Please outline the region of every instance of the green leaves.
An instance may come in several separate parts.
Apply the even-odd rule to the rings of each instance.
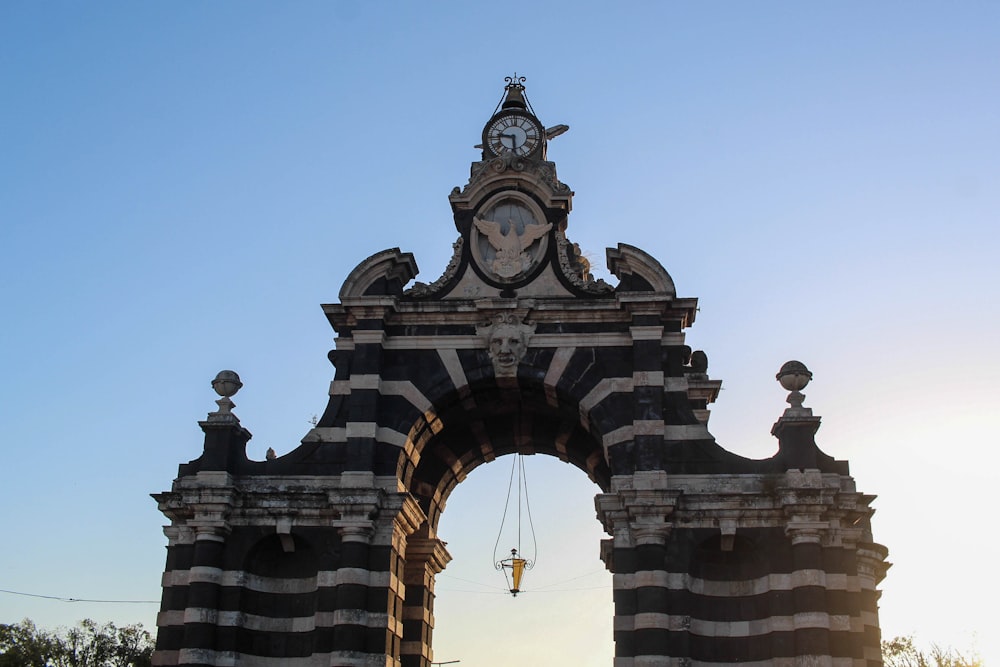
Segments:
[[[67,629],[61,628],[53,632],[37,628],[28,618],[19,623],[7,625],[0,623],[0,667],[149,667],[154,646],[152,636],[138,624],[117,627],[113,622],[100,625],[89,619],[82,620],[75,627]]]
[[[922,651],[915,647],[911,636],[893,638],[882,642],[882,653],[885,667],[985,667],[982,659],[974,653],[970,654],[963,654],[951,648],[942,648],[937,645],[932,645],[929,652]]]

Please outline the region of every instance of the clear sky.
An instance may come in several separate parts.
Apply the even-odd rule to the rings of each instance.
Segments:
[[[446,195],[466,180],[483,125],[500,99],[504,75],[525,74],[528,96],[544,124],[572,127],[549,146],[561,176],[576,192],[568,233],[603,271],[605,247],[630,242],[660,259],[682,296],[700,298],[700,311],[687,342],[709,354],[709,373],[725,383],[708,425],[721,444],[748,457],[773,454],[770,426],[786,406],[773,374],[789,358],[804,361],[815,374],[805,402],[824,418],[820,446],[848,461],[861,491],[877,494],[874,530],[895,564],[883,584],[882,633],[979,649],[991,664],[1000,660],[996,631],[998,450],[1000,126],[1000,4],[987,2],[433,3],[295,2],[7,2],[0,3],[0,485],[0,589],[71,598],[157,601],[164,556],[163,518],[147,494],[169,489],[177,464],[199,456],[202,436],[196,422],[215,406],[209,382],[219,369],[234,368],[246,384],[235,400],[255,458],[291,451],[326,405],[332,335],[318,304],[333,302],[348,271],[371,253],[393,246],[415,254],[425,283],[442,274],[456,236]],[[578,471],[550,458],[527,460],[540,557],[517,600],[503,595],[492,561],[510,459],[479,468],[456,490],[441,523],[455,559],[439,580],[436,658],[472,664],[610,665],[611,582],[599,560],[592,484]],[[30,617],[42,625],[70,624],[83,617],[154,625],[156,604],[64,603],[0,593],[0,623]],[[468,621],[494,630],[469,642]]]

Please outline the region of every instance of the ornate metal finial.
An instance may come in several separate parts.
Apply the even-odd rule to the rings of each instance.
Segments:
[[[811,414],[811,409],[802,407],[805,395],[801,393],[801,389],[805,388],[813,377],[811,371],[801,362],[793,360],[785,363],[775,376],[783,388],[791,392],[786,400],[792,406],[785,412],[803,413],[807,412]]]
[[[237,373],[230,370],[224,370],[219,372],[211,384],[216,393],[222,397],[216,401],[218,411],[209,413],[208,417],[209,421],[232,421],[239,422],[238,418],[231,412],[235,405],[229,398],[238,392],[243,385]]]
[[[526,78],[522,76],[518,76],[515,71],[514,76],[508,76],[504,78],[506,83],[502,100],[498,108],[509,109],[513,108],[531,110],[525,95],[525,88],[523,84]]]
[[[505,89],[510,89],[511,87],[515,87],[523,89],[524,87],[523,85],[526,80],[526,77],[522,76],[519,77],[515,71],[513,76],[508,76],[504,79],[506,84]]]

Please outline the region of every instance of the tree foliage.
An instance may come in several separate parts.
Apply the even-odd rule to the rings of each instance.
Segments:
[[[896,637],[882,642],[883,659],[885,667],[985,667],[982,659],[974,653],[961,653],[951,648],[942,648],[937,645],[932,645],[928,653],[915,648],[912,637]]]
[[[15,624],[0,624],[0,667],[150,667],[154,645],[150,633],[144,630],[141,624],[127,625],[119,627],[112,623],[100,625],[89,619],[82,620],[73,628],[48,631],[36,627],[32,621],[27,619]]]
[[[82,620],[73,628],[60,628],[55,631],[40,629],[29,618],[15,624],[0,624],[0,667],[150,667],[154,645],[152,637],[140,624],[127,625],[119,627],[112,623],[100,625],[89,619]],[[981,658],[974,653],[962,653],[951,648],[942,648],[933,644],[927,653],[914,646],[913,638],[904,636],[882,641],[882,650],[885,667],[985,667]]]

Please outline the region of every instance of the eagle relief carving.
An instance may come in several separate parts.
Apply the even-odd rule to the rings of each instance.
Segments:
[[[543,249],[539,242],[552,229],[552,223],[539,224],[528,209],[518,204],[501,204],[493,209],[492,213],[493,220],[476,217],[472,218],[475,228],[487,241],[472,244],[480,266],[500,279],[507,281],[515,279],[527,273],[541,256]]]

